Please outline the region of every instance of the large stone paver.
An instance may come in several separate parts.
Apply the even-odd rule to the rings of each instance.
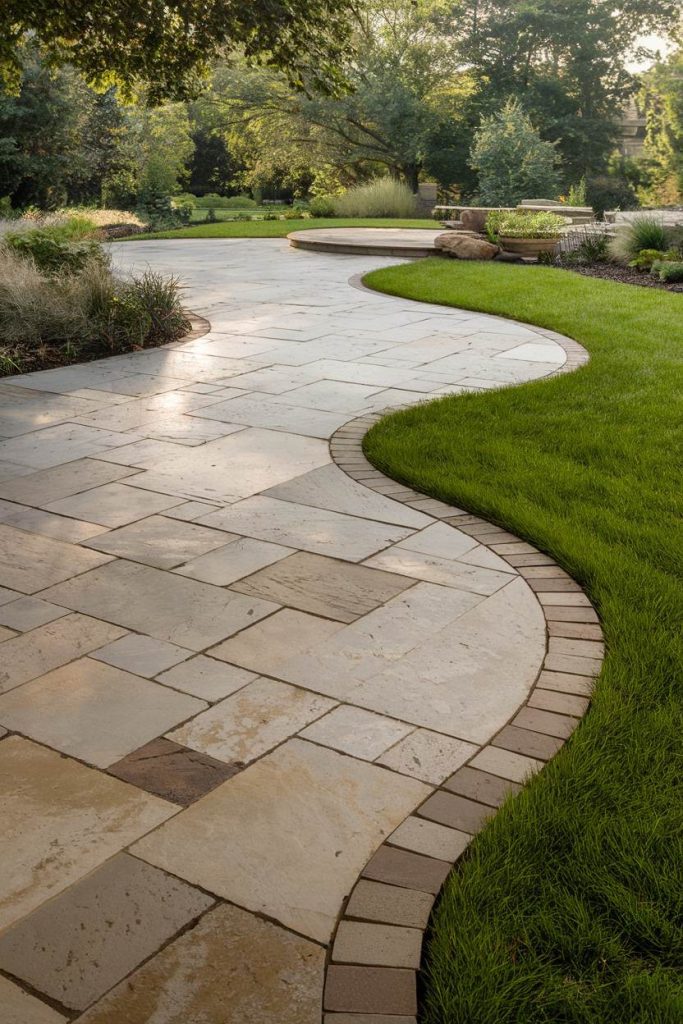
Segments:
[[[532,589],[500,555],[534,551],[517,541],[486,548],[486,539],[442,521],[440,503],[402,504],[400,484],[370,490],[332,461],[328,439],[351,418],[466,388],[488,388],[542,377],[563,365],[566,352],[545,334],[492,317],[377,295],[351,286],[350,276],[391,262],[376,256],[338,258],[291,249],[280,239],[114,245],[115,260],[125,269],[147,265],[183,278],[188,306],[212,320],[209,332],[188,342],[0,381],[0,603],[0,762],[4,868],[0,896],[0,961],[7,1013],[36,1024],[74,1018],[92,1024],[320,1024],[325,950],[345,898],[381,842],[392,835],[387,871],[379,858],[349,904],[380,928],[347,928],[339,955],[364,958],[375,941],[415,963],[417,939],[404,931],[423,927],[430,900],[407,892],[389,927],[382,918],[387,892],[427,861],[432,889],[444,875],[441,858],[465,846],[468,833],[411,812],[474,754],[475,777],[522,777],[542,764],[532,756],[492,746],[478,752],[514,714],[532,686],[546,650],[542,615]],[[512,731],[528,745],[542,714],[558,716],[553,693],[587,694],[595,659],[570,630],[553,649],[556,671],[544,673],[547,698]],[[578,593],[562,593],[553,618],[575,625],[596,620]],[[340,447],[350,455],[349,472],[363,460],[347,439]]]

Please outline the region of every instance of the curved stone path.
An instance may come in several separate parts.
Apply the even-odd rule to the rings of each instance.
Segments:
[[[114,251],[121,267],[176,272],[187,285],[187,304],[210,321],[189,340],[163,348],[0,382],[0,800],[3,817],[0,895],[0,1000],[13,1024],[43,1024],[72,1019],[95,1024],[320,1024],[325,965],[329,967],[326,1023],[411,1021],[421,930],[445,872],[503,794],[551,755],[582,714],[601,653],[597,617],[576,584],[533,548],[475,518],[409,491],[372,470],[362,457],[359,438],[378,411],[461,390],[484,390],[544,376],[581,362],[583,350],[553,334],[492,317],[382,296],[357,288],[353,276],[394,261],[376,257],[332,257],[289,248],[282,240],[184,240],[119,245]]]

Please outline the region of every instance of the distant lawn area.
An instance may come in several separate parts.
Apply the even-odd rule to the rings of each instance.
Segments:
[[[234,238],[284,237],[293,231],[318,228],[351,227],[424,228],[438,229],[439,223],[431,219],[402,219],[382,218],[356,219],[332,218],[301,218],[303,219],[247,221],[227,221],[211,224],[198,224],[185,228],[136,235],[127,240],[135,240],[173,238]]]
[[[584,586],[602,617],[608,654],[588,713],[569,743],[517,797],[510,800],[472,844],[464,861],[450,877],[434,916],[426,952],[423,1024],[673,1024],[682,1020],[681,949],[681,832],[680,767],[683,665],[683,610],[680,455],[683,330],[683,296],[585,277],[551,268],[425,260],[373,272],[364,279],[369,286],[394,295],[502,315],[557,330],[586,346],[592,360],[577,372],[485,394],[450,397],[385,417],[364,438],[366,456],[390,476],[506,527],[552,556]]]

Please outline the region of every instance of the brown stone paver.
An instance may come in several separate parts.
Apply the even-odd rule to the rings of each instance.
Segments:
[[[159,797],[181,805],[190,805],[240,770],[243,765],[224,762],[161,737],[137,749],[108,768],[108,773]]]
[[[30,1024],[76,1018],[89,1024],[214,1024],[414,1024],[420,940],[434,897],[481,822],[561,745],[585,709],[604,651],[597,614],[572,579],[552,560],[497,526],[389,480],[366,461],[360,440],[381,412],[475,385],[486,388],[540,378],[585,360],[580,346],[538,328],[360,291],[348,274],[387,264],[380,258],[331,258],[287,249],[281,240],[212,243],[145,243],[144,262],[185,278],[189,304],[212,313],[180,344],[0,381],[0,700],[0,746],[3,880],[0,887],[0,950],[18,959],[0,967],[4,1011]],[[141,247],[114,247],[126,266],[141,258]]]

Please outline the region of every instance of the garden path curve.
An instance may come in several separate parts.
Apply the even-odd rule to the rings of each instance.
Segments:
[[[289,248],[284,240],[178,240],[117,245],[114,256],[121,267],[172,272],[184,280],[187,305],[211,321],[183,343],[0,382],[0,791],[3,819],[0,896],[0,1002],[25,1024],[77,1019],[88,1024],[320,1024],[325,965],[329,967],[327,1021],[347,1024],[373,1012],[411,1021],[421,932],[445,872],[504,793],[553,754],[582,712],[599,656],[594,613],[575,583],[532,548],[474,517],[411,492],[374,471],[361,456],[360,437],[378,411],[461,390],[482,390],[539,378],[582,361],[581,349],[558,336],[498,318],[383,296],[359,288],[353,276],[396,261],[377,257],[330,256]]]

